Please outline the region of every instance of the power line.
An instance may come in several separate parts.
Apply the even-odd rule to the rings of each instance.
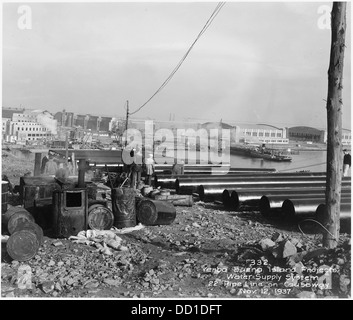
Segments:
[[[177,71],[185,60],[196,43],[202,35],[208,28],[219,12],[225,4],[225,2],[219,2],[210,17],[194,41],[185,54],[171,73],[167,78],[152,96],[142,105],[135,111],[129,114],[132,115],[139,111],[159,93],[168,83],[172,78]]]

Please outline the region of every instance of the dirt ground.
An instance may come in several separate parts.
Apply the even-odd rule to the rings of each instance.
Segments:
[[[33,174],[34,168],[34,163],[33,163],[29,161],[24,158],[19,157],[6,150],[2,150],[1,165],[2,171],[2,175],[5,174],[9,179],[13,185],[19,185],[20,181],[20,177],[29,172]]]
[[[139,230],[117,235],[121,238],[126,251],[111,249],[111,254],[106,254],[92,244],[75,243],[73,240],[52,238],[49,231],[45,232],[44,242],[34,257],[27,261],[19,262],[11,259],[6,250],[6,243],[2,241],[1,270],[1,298],[20,298],[117,298],[128,299],[171,298],[175,299],[186,298],[208,299],[213,298],[250,299],[327,298],[346,299],[351,297],[351,256],[350,221],[340,226],[342,231],[337,249],[328,250],[322,247],[322,228],[313,222],[287,221],[280,217],[264,217],[253,207],[243,207],[238,211],[225,210],[222,204],[195,202],[192,207],[176,206],[176,218],[170,225],[146,226]],[[2,164],[3,171],[14,184],[30,168],[28,163],[23,166],[18,165],[11,156],[4,156]]]
[[[14,261],[7,255],[5,245],[2,246],[2,297],[53,297],[92,298],[96,297],[109,298],[182,298],[186,297],[213,298],[346,298],[350,297],[350,234],[341,234],[339,247],[334,250],[326,250],[321,247],[321,234],[308,225],[301,226],[308,234],[299,233],[296,223],[286,224],[275,219],[268,220],[255,211],[241,212],[224,211],[221,205],[199,203],[191,207],[176,207],[177,213],[176,218],[171,225],[146,226],[139,230],[124,234],[119,234],[128,250],[124,251],[114,250],[112,255],[106,255],[98,251],[95,246],[75,243],[71,240],[46,237],[44,243],[34,258],[23,262]],[[274,250],[263,250],[260,244],[261,240],[276,237],[282,243],[287,240],[297,244],[297,254],[307,268],[317,268],[321,266],[330,266],[332,271],[332,285],[326,288],[314,285],[319,281],[313,276],[322,275],[315,271],[300,274],[289,270],[289,258],[275,257]],[[24,265],[31,270],[30,288],[19,288],[18,284]],[[290,277],[298,279],[295,287]]]

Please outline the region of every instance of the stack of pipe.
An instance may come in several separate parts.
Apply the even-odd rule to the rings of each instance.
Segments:
[[[298,218],[315,217],[317,210],[320,205],[325,205],[325,195],[320,197],[309,197],[305,199],[304,198],[296,199],[292,199],[292,198],[284,200],[281,209],[282,214],[288,218]],[[351,205],[351,196],[350,192],[348,193],[341,193],[341,210],[342,214],[345,218],[349,215],[350,217]],[[323,214],[319,210],[318,216]]]
[[[215,184],[209,181],[197,187],[197,191],[201,201],[214,200],[221,200],[226,207],[235,210],[243,203],[254,200],[258,202],[260,210],[263,214],[267,214],[272,211],[280,211],[288,216],[299,215],[314,215],[317,208],[321,203],[325,202],[326,176],[326,172],[319,172],[317,173],[310,173],[270,174],[264,175],[258,174],[250,177],[243,176],[239,176],[230,181],[226,179]],[[351,177],[344,177],[342,180],[342,203],[345,211],[351,200]],[[179,180],[179,191],[190,192],[192,187],[188,182],[182,181],[181,186]]]
[[[250,171],[253,169],[247,168],[232,168],[228,171],[218,171],[220,170],[206,172],[200,171],[187,172],[182,175],[177,176],[173,176],[170,174],[163,173],[159,173],[155,174],[154,179],[154,186],[163,188],[176,189],[176,181],[178,178],[195,180],[202,179],[207,179],[211,177],[218,177],[215,179],[226,177],[230,177],[238,175],[240,176],[242,175],[246,176],[247,175],[267,174],[273,172],[271,168],[267,170],[265,169]]]
[[[179,193],[187,193],[199,191],[200,193],[200,198],[205,197],[220,197],[225,189],[233,190],[244,189],[258,189],[281,188],[292,187],[295,185],[302,187],[312,184],[322,184],[326,178],[325,173],[252,173],[254,174],[229,175],[220,177],[218,176],[213,176],[205,178],[193,178],[193,179],[181,177],[176,180],[176,191]]]
[[[274,172],[277,170],[274,168],[242,168],[230,167],[230,165],[184,165],[184,172],[192,173],[205,172],[209,173],[213,171],[216,172],[221,172],[225,171],[227,172],[231,171],[242,172]],[[167,171],[172,169],[172,165],[157,165],[159,164],[155,165],[155,172],[162,172]]]
[[[242,203],[252,200],[257,201],[261,212],[266,215],[272,211],[281,211],[286,217],[314,215],[316,211],[322,212],[323,209],[318,210],[318,207],[325,202],[326,178],[326,172],[302,172],[280,173],[269,171],[236,171],[236,168],[224,175],[210,175],[194,174],[179,176],[175,178],[157,175],[157,185],[162,186],[175,187],[177,194],[189,194],[198,193],[201,201],[208,201],[221,200],[226,207],[236,210]],[[341,205],[343,212],[350,212],[351,190],[351,177],[343,177],[342,182],[342,186]]]
[[[317,189],[313,188],[308,190],[290,190],[287,192],[283,192],[275,193],[267,192],[266,195],[262,196],[259,203],[260,212],[265,215],[267,215],[274,211],[280,211],[284,214],[289,217],[293,217],[296,215],[313,215],[315,212],[317,207],[320,203],[325,202],[325,188]],[[351,200],[351,188],[347,187],[343,187],[341,190],[341,201],[346,202]]]
[[[259,199],[266,193],[262,193],[268,190],[285,190],[315,188],[325,188],[326,181],[326,177],[314,176],[297,176],[287,177],[273,176],[269,177],[254,177],[250,178],[241,177],[237,177],[231,180],[213,181],[198,182],[201,184],[196,186],[197,182],[192,184],[184,181],[176,181],[176,189],[178,193],[186,193],[195,192],[199,193],[200,199],[203,201],[210,201],[222,198],[223,191],[227,190],[230,197],[231,197],[234,190],[233,198],[235,199],[239,198],[238,202],[254,199],[254,200]],[[350,179],[344,179],[341,186],[350,186]]]
[[[184,167],[184,173],[204,173],[219,172],[219,173],[232,171],[243,172],[263,172],[261,171],[273,172],[277,170],[274,168],[232,168],[231,169],[230,164],[222,164],[224,165],[218,164],[185,164]],[[172,165],[170,164],[156,164],[155,167],[155,172],[158,173],[168,172],[172,170]]]

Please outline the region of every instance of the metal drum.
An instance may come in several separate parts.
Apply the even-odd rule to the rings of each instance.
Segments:
[[[24,261],[29,260],[35,256],[39,248],[43,243],[43,230],[36,223],[29,221],[21,221],[17,226],[14,231],[9,238],[6,244],[7,251],[11,258],[18,261]]]
[[[30,221],[21,221],[16,227],[13,233],[14,233],[21,230],[28,230],[32,231],[36,234],[39,244],[42,245],[44,241],[44,237],[43,230],[39,225],[34,222]]]
[[[77,189],[70,190],[54,191],[53,194],[53,232],[56,237],[65,237],[76,236],[79,232],[83,230],[87,230],[87,226],[88,198],[86,189],[77,188]]]
[[[3,229],[8,231],[11,235],[13,233],[17,226],[18,225],[23,222],[28,221],[35,222],[35,220],[33,216],[25,209],[21,207],[10,207],[4,215],[2,215],[2,223]]]
[[[102,204],[92,204],[88,209],[88,223],[89,227],[93,230],[110,230],[114,223],[114,216],[111,210],[104,205]]]
[[[168,225],[172,223],[175,219],[176,215],[176,210],[173,204],[167,201],[152,200],[146,199],[140,202],[137,208],[137,220],[144,225]]]
[[[112,209],[114,217],[114,226],[118,228],[132,227],[136,226],[136,218],[135,199],[136,193],[134,189],[126,187],[116,188],[112,189]]]

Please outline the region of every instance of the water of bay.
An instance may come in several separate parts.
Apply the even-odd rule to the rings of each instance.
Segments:
[[[327,151],[299,151],[299,154],[291,155],[293,161],[289,162],[278,162],[249,157],[241,155],[236,155],[232,154],[230,158],[231,167],[238,168],[273,168],[280,172],[294,172],[301,171],[322,172],[326,172],[326,161]]]
[[[230,163],[232,168],[273,168],[280,172],[294,172],[301,171],[322,172],[326,172],[326,161],[327,151],[299,151],[299,154],[291,155],[293,161],[289,162],[278,162],[260,159],[261,158],[253,158],[242,155],[230,154]],[[11,151],[15,155],[19,157],[24,158],[30,161],[34,161],[34,153],[28,152],[24,152],[15,149]],[[166,161],[166,158],[162,159]]]

